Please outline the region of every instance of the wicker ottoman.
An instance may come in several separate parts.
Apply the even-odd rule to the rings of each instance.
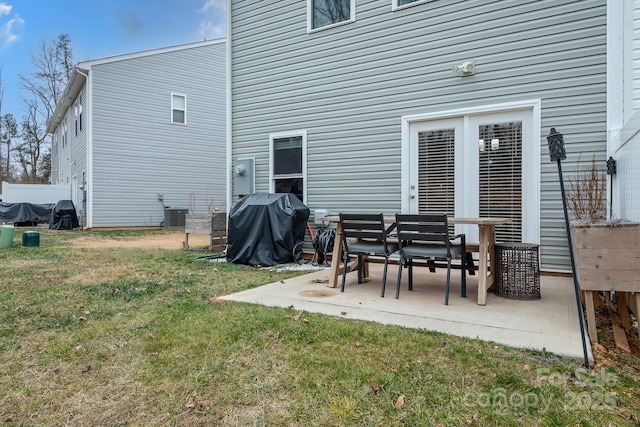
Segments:
[[[536,300],[541,298],[540,289],[539,248],[538,244],[514,243],[495,243],[496,268],[495,295],[509,299],[524,300]]]

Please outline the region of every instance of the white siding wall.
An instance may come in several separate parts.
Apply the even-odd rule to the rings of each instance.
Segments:
[[[634,0],[633,5],[633,29],[632,27],[633,35],[632,45],[633,55],[633,105],[633,109],[636,110],[640,109],[640,1]]]
[[[222,42],[202,46],[94,65],[91,71],[93,93],[92,112],[92,173],[89,190],[93,195],[93,227],[130,226],[158,226],[164,219],[163,203],[158,200],[158,193],[164,194],[164,204],[174,207],[189,207],[191,194],[197,205],[195,211],[205,214],[211,201],[218,207],[225,202],[225,46]],[[187,125],[171,123],[171,93],[184,94],[187,98]]]
[[[299,129],[308,130],[308,204],[311,210],[325,208],[334,213],[351,210],[392,213],[400,211],[401,116],[531,99],[542,99],[541,146],[541,177],[528,177],[541,180],[541,249],[543,269],[568,271],[569,262],[556,165],[550,162],[545,137],[552,126],[564,134],[569,159],[563,165],[571,170],[579,155],[606,158],[606,2],[602,0],[500,0],[435,1],[392,12],[390,0],[356,0],[356,22],[311,34],[306,34],[306,1],[233,0],[230,7],[232,90],[232,158],[256,157],[256,191],[268,191],[268,133]],[[462,78],[452,75],[451,67],[467,59],[476,59],[476,76]]]

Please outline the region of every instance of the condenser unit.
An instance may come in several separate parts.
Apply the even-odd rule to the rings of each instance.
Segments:
[[[164,228],[185,228],[185,218],[189,211],[187,208],[173,208],[167,207],[164,211]]]

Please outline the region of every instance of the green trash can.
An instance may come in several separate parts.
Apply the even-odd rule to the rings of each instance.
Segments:
[[[25,247],[39,247],[40,241],[40,236],[39,232],[33,231],[25,231],[22,236],[22,246]]]
[[[14,226],[8,225],[3,225],[0,235],[0,248],[4,248],[11,247],[13,244],[15,230]]]

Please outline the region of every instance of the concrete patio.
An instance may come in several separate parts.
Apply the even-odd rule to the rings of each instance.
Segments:
[[[511,300],[499,297],[490,291],[485,306],[477,305],[477,275],[468,277],[466,298],[460,298],[460,270],[453,270],[449,306],[444,305],[446,269],[438,269],[436,273],[430,273],[427,268],[414,268],[414,291],[407,291],[407,274],[403,271],[403,281],[399,299],[394,299],[397,276],[397,265],[389,266],[385,298],[380,298],[382,265],[372,264],[370,268],[370,277],[358,286],[356,272],[348,273],[345,292],[341,293],[339,288],[328,288],[328,269],[317,271],[294,278],[221,297],[226,300],[261,304],[269,306],[290,307],[300,310],[342,317],[437,331],[453,335],[490,341],[512,347],[550,352],[563,357],[583,360],[583,350],[572,278],[547,275],[541,275],[541,299],[532,301]],[[590,346],[587,340],[588,359],[593,360]]]

